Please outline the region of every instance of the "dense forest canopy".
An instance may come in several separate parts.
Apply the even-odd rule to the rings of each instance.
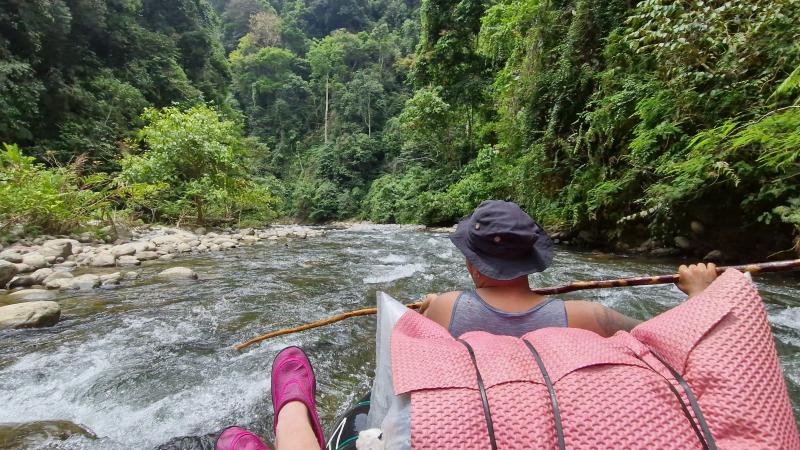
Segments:
[[[488,197],[515,200],[550,228],[582,233],[584,241],[638,243],[649,238],[670,242],[677,236],[689,236],[699,253],[715,246],[752,246],[765,241],[764,252],[790,248],[800,226],[800,1],[566,0],[2,0],[0,11],[0,141],[8,143],[3,159],[3,233],[20,226],[63,230],[91,217],[113,214],[153,220],[200,222],[263,221],[282,215],[315,222],[360,217],[381,222],[452,223]],[[53,219],[35,222],[14,195],[35,190],[28,172],[55,175],[81,206],[77,218],[50,204],[59,197],[39,199]]]

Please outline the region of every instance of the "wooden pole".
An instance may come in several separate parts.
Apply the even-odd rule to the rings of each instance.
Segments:
[[[567,293],[582,290],[634,286],[666,284],[676,283],[679,279],[679,274],[606,280],[588,281],[579,281],[566,285],[554,287],[531,289],[536,293],[542,295],[553,295]],[[258,342],[275,337],[299,332],[335,323],[353,317],[376,314],[378,309],[373,307],[347,312],[319,321],[291,328],[278,330],[249,340],[234,346],[235,349],[240,351]],[[728,269],[734,269],[743,272],[755,274],[773,272],[780,272],[791,271],[800,269],[800,259],[775,262],[724,267],[718,267],[716,270],[719,275]],[[412,309],[419,309],[424,302],[418,302],[405,305]]]
[[[534,292],[541,295],[553,295],[560,294],[582,290],[593,289],[652,285],[676,283],[679,279],[679,274],[655,276],[593,281],[579,281],[563,286],[531,289]],[[743,272],[755,274],[762,273],[791,271],[800,269],[800,259],[795,259],[768,263],[752,264],[723,267],[719,267],[715,270],[720,274],[729,269],[733,269]]]

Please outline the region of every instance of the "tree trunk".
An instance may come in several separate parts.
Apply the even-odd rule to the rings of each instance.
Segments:
[[[368,92],[367,105],[367,112],[368,117],[367,121],[368,129],[368,136],[371,137],[371,97],[369,93]]]
[[[325,101],[324,134],[324,143],[327,144],[328,142],[328,126],[329,104],[329,74],[326,74],[325,95]]]
[[[195,201],[197,216],[197,220],[199,225],[203,225],[204,223],[203,203],[202,199],[198,196],[195,197]]]

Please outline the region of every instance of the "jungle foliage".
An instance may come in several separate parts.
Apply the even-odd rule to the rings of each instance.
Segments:
[[[623,235],[668,239],[687,232],[690,221],[698,220],[715,229],[733,228],[746,233],[773,233],[779,246],[800,231],[800,149],[800,5],[799,1],[613,0],[105,0],[5,1],[0,14],[0,141],[13,142],[59,171],[81,158],[81,174],[111,173],[114,206],[152,220],[263,220],[282,214],[314,222],[354,217],[384,222],[453,223],[487,197],[514,200],[551,229],[589,230],[609,241]]]
[[[640,2],[583,0],[555,2],[540,0],[423,0],[421,8],[421,39],[412,68],[418,90],[398,117],[405,127],[400,148],[427,153],[435,163],[419,158],[409,168],[379,178],[368,195],[364,213],[372,219],[450,223],[469,211],[480,199],[491,197],[515,200],[548,225],[565,229],[589,229],[614,239],[626,232],[669,240],[677,234],[687,234],[690,220],[748,232],[770,230],[776,244],[799,230],[798,157],[800,74],[800,4],[795,0],[763,1],[685,1],[645,0]]]

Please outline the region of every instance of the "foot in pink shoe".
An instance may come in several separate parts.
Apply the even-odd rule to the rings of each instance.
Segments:
[[[268,446],[262,442],[260,438],[248,431],[239,427],[230,427],[223,431],[218,438],[215,447],[216,450],[270,450]]]
[[[273,361],[271,377],[272,397],[274,412],[274,430],[277,431],[278,416],[282,407],[292,401],[298,401],[304,404],[308,410],[310,422],[321,449],[325,449],[325,443],[322,428],[318,417],[315,400],[316,384],[312,366],[302,349],[298,347],[287,347],[280,352]]]

